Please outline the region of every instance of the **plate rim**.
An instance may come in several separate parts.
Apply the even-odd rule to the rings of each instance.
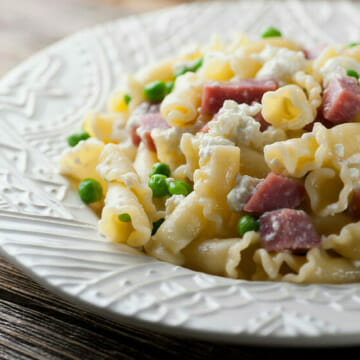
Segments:
[[[16,257],[6,251],[0,243],[0,251],[4,257],[34,280],[55,294],[75,304],[81,308],[85,309],[114,321],[122,322],[130,325],[135,322],[138,326],[151,330],[155,329],[160,332],[178,336],[193,337],[204,340],[210,340],[220,342],[246,344],[252,344],[269,346],[300,346],[304,347],[313,346],[327,346],[350,345],[360,344],[358,338],[359,331],[343,333],[323,334],[315,336],[307,336],[297,334],[296,339],[289,335],[281,336],[277,334],[273,334],[264,336],[258,333],[251,333],[242,332],[239,334],[226,334],[212,330],[201,329],[201,330],[182,326],[178,327],[157,322],[153,322],[138,318],[138,317],[117,312],[110,308],[102,308],[80,297],[74,296],[67,292],[61,287],[54,286],[45,278],[38,275],[33,269],[28,267]],[[52,50],[69,42],[75,41],[77,37],[91,34],[95,31],[108,27],[114,26],[129,19],[139,18],[151,16],[157,16],[179,7],[184,8],[189,7],[206,6],[207,3],[184,4],[163,9],[148,12],[138,15],[132,15],[101,24],[89,27],[61,39],[35,53],[2,76],[0,83],[6,82],[11,77],[36,59],[43,56]],[[347,284],[345,285],[325,285],[328,287],[350,287],[354,284]],[[293,286],[306,287],[314,285],[291,284]],[[236,1],[232,1],[228,3],[239,3]]]

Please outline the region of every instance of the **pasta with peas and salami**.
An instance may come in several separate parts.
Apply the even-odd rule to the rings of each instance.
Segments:
[[[360,92],[359,84],[360,62],[360,44],[331,44],[312,50],[284,37],[278,29],[268,27],[259,40],[237,33],[229,44],[216,37],[208,44],[185,48],[176,55],[145,66],[136,73],[124,76],[123,86],[111,93],[104,111],[89,111],[84,118],[81,131],[71,134],[67,140],[70,147],[60,156],[60,172],[76,181],[80,200],[101,209],[98,231],[111,241],[123,243],[157,259],[211,274],[255,281],[285,281],[297,283],[343,283],[360,281]]]

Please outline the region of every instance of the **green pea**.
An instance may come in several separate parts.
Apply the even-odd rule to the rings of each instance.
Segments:
[[[182,195],[186,196],[190,193],[191,193],[193,189],[192,189],[191,185],[186,182],[186,181],[181,180],[177,180],[175,181],[171,181],[168,185],[168,189],[170,194],[173,195]]]
[[[84,132],[75,133],[71,135],[67,138],[67,141],[70,147],[73,147],[77,145],[80,141],[88,139],[90,136],[87,132],[83,131]]]
[[[282,36],[281,32],[277,29],[273,27],[268,27],[262,34],[261,36],[263,39],[273,37],[280,37]]]
[[[166,82],[167,94],[171,93],[171,91],[172,91],[174,87],[174,82],[172,81],[168,81],[170,82]]]
[[[160,198],[169,195],[167,182],[167,178],[165,175],[159,174],[155,174],[150,177],[150,179],[147,185],[151,188],[153,195],[154,198]]]
[[[239,221],[237,225],[237,229],[240,236],[243,236],[246,232],[251,231],[256,231],[259,229],[259,225],[258,221],[255,217],[248,215],[244,215]]]
[[[168,165],[162,162],[158,162],[153,165],[150,171],[149,176],[150,177],[156,174],[161,174],[167,176],[165,177],[170,177],[171,173],[170,169]]]
[[[203,58],[202,57],[198,57],[200,58],[195,59],[192,63],[181,65],[175,68],[174,74],[175,78],[186,73],[187,72],[195,72],[202,66],[203,62]]]
[[[102,187],[100,183],[96,180],[91,178],[88,178],[81,181],[78,187],[78,192],[80,197],[83,202],[87,204],[99,201],[102,197]]]
[[[350,44],[349,42],[348,47],[354,47],[359,45],[359,43],[355,42],[351,43]]]
[[[174,77],[176,78],[181,75],[185,74],[186,72],[190,71],[188,67],[189,66],[184,65],[180,65],[182,66],[177,66],[174,71]]]
[[[148,84],[144,87],[144,94],[147,99],[152,102],[158,102],[162,101],[167,94],[167,87],[164,81],[155,81]]]
[[[118,217],[119,221],[124,222],[131,222],[131,216],[127,213],[122,213],[124,214],[119,214]]]
[[[129,94],[125,94],[124,97],[124,102],[128,105],[129,104],[131,100],[131,96]]]
[[[349,69],[348,71],[347,69],[347,76],[353,77],[357,79],[359,79],[359,74],[354,70]]]
[[[166,219],[162,218],[160,219],[155,222],[153,222],[153,226],[151,235],[154,235],[157,231],[158,229],[165,220]]]
[[[192,69],[191,71],[195,72],[202,66],[203,62],[203,58],[201,57],[200,57],[195,60],[194,61],[191,68]]]

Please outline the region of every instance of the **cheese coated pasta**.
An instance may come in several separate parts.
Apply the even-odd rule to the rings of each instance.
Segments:
[[[229,43],[215,35],[208,43],[188,46],[167,57],[145,65],[133,74],[124,74],[122,84],[110,94],[105,108],[98,111],[89,109],[82,121],[82,128],[67,138],[69,146],[60,157],[60,172],[75,179],[80,200],[101,212],[98,231],[110,241],[121,243],[143,254],[174,264],[210,274],[249,281],[281,281],[297,283],[345,283],[360,282],[360,45],[330,44],[316,51],[283,36],[280,30],[270,27],[257,40],[238,32]]]

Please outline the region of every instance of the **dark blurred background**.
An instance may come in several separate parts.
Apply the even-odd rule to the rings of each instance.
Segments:
[[[159,9],[178,4],[196,2],[180,0],[0,0],[0,76],[30,55],[59,39],[76,31],[98,23],[104,22],[128,15]]]

